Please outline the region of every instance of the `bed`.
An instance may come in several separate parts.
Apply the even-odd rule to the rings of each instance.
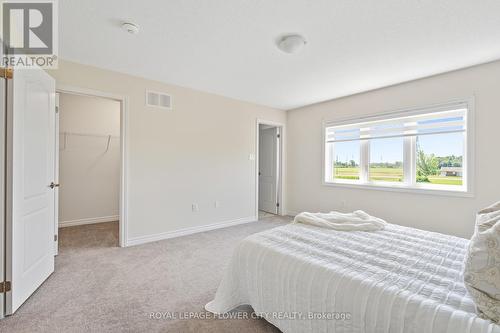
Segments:
[[[463,283],[463,262],[469,240],[456,237],[390,224],[384,230],[372,232],[357,231],[351,232],[339,231],[298,223],[293,223],[246,237],[237,247],[213,301],[206,305],[206,310],[215,313],[225,313],[245,304],[252,306],[256,314],[264,318],[284,332],[484,332],[500,332],[500,326],[479,317]]]

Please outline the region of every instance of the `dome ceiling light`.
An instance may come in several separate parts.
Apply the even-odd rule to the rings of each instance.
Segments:
[[[307,42],[304,37],[295,34],[293,35],[287,35],[283,37],[277,41],[277,47],[282,51],[286,53],[292,54],[297,53],[303,49]]]
[[[126,31],[131,34],[138,34],[140,30],[140,29],[139,25],[131,22],[125,22],[122,24],[122,28]]]

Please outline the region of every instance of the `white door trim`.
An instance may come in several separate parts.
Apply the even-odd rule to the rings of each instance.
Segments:
[[[119,219],[119,244],[122,248],[128,246],[127,242],[128,236],[128,175],[127,171],[128,167],[128,126],[129,100],[128,96],[114,94],[91,89],[83,88],[61,84],[57,84],[55,92],[105,98],[119,101],[121,105],[120,126],[121,162],[120,188]]]
[[[59,119],[60,121],[59,112],[59,101],[60,93],[56,92],[55,97],[55,105],[56,109],[55,118],[55,127],[54,125],[56,135],[55,138],[55,154],[54,158],[55,162],[54,169],[54,181],[57,185],[60,182],[59,177]],[[59,216],[59,187],[55,187],[54,190],[55,199],[54,202],[55,207],[54,212],[55,221],[54,224],[54,254],[58,256],[59,238],[58,226]]]
[[[286,125],[283,123],[256,118],[255,135],[255,219],[258,220],[259,214],[259,125],[269,125],[278,127],[280,134],[278,158],[279,162],[279,170],[278,175],[279,179],[278,188],[278,202],[279,200],[278,215],[285,216],[286,212],[285,183],[286,185],[285,176],[286,172],[285,168],[286,154]]]

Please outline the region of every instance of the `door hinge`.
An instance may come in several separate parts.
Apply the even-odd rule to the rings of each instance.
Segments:
[[[59,108],[57,105],[55,108],[55,113],[58,114],[59,112]]]
[[[13,70],[10,68],[6,68],[0,67],[0,78],[11,79],[13,78]]]
[[[11,291],[11,282],[9,281],[4,281],[0,283],[0,293],[7,293],[5,292]]]
[[[280,134],[277,134],[277,138],[280,138]]]
[[[54,235],[54,241],[57,241],[58,239],[58,235]]]
[[[279,202],[275,205],[278,207],[280,206]]]

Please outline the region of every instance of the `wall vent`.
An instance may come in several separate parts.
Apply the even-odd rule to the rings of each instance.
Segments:
[[[171,110],[172,108],[172,97],[168,94],[159,92],[151,91],[147,90],[149,91],[146,91],[146,106],[151,107],[159,108],[167,110]]]

